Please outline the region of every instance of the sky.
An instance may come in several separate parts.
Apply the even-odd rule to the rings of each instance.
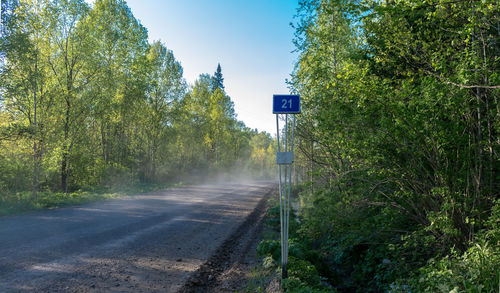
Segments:
[[[275,117],[272,113],[272,94],[285,94],[289,93],[285,80],[289,78],[298,55],[294,51],[293,41],[294,29],[290,26],[299,3],[295,0],[128,0],[127,3],[134,15],[148,31],[149,41],[161,40],[183,66],[185,79],[192,85],[199,75],[203,73],[213,74],[220,62],[226,91],[233,101],[238,120],[243,121],[246,126],[275,135],[276,131]]]

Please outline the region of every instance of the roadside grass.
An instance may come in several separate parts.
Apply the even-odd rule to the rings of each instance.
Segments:
[[[262,264],[251,271],[246,277],[246,282],[244,286],[237,291],[237,293],[260,293],[269,292],[269,284],[275,279],[279,277],[278,272],[278,267],[274,261],[270,258],[266,257],[262,259]],[[279,238],[279,230],[276,230],[276,217],[272,211],[279,203],[278,195],[277,194],[269,199],[267,203],[269,210],[264,219],[264,227],[261,233],[261,237],[262,241]],[[274,288],[273,292],[282,292],[278,285],[278,288]],[[277,218],[279,226],[279,217],[278,220]]]
[[[309,242],[302,238],[299,232],[300,226],[300,219],[296,213],[296,208],[290,211],[289,243],[288,274],[288,278],[282,281],[280,277],[282,272],[280,267],[281,259],[280,228],[280,216],[279,199],[277,196],[268,201],[269,209],[265,219],[265,226],[262,236],[262,240],[257,248],[257,256],[262,257],[262,265],[253,272],[246,285],[240,292],[279,292],[304,293],[312,293],[316,292],[333,293],[338,291],[328,283],[326,278],[321,276],[317,268],[321,264],[320,259],[320,255],[311,249]],[[292,206],[296,205],[298,198],[292,195]]]
[[[154,191],[182,185],[182,183],[173,184],[138,184],[116,187],[112,188],[100,186],[96,187],[78,190],[70,193],[43,192],[39,192],[36,199],[32,198],[31,192],[21,192],[5,195],[0,193],[0,216],[14,215],[25,212],[49,209],[53,209],[68,206],[78,205],[93,202],[126,196]]]
[[[253,268],[251,272],[247,276],[247,284],[246,282],[245,287],[236,292],[243,293],[262,293],[266,292],[266,287],[270,280],[271,275],[270,274],[271,272],[261,267],[256,267],[258,268]]]
[[[269,259],[264,259],[262,266],[255,268],[247,275],[245,287],[235,292],[238,293],[283,293],[280,283],[280,272],[275,265],[270,267],[266,266],[271,263],[269,263]]]

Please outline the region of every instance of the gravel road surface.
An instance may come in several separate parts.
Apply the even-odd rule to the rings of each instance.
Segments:
[[[197,275],[210,279],[217,279],[204,271],[224,271],[214,266],[230,266],[225,259],[232,260],[226,255],[233,245],[238,246],[239,239],[244,239],[247,228],[252,226],[252,217],[260,217],[265,201],[276,186],[271,182],[254,182],[242,184],[199,185],[126,197],[74,207],[58,209],[0,218],[0,292],[151,292],[204,291],[201,282],[196,280]],[[219,253],[227,256],[218,257]]]

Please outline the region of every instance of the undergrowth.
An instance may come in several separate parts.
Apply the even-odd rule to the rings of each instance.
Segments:
[[[320,257],[316,251],[309,248],[310,244],[299,236],[298,231],[300,226],[295,214],[292,210],[290,213],[289,248],[289,254],[287,267],[288,275],[288,279],[282,280],[281,285],[286,292],[298,293],[321,292],[336,292],[336,290],[326,282],[326,278],[321,276],[316,267],[321,265]],[[268,230],[273,232],[267,234],[257,247],[257,255],[263,259],[263,269],[267,270],[269,274],[276,276],[281,274],[281,244],[279,239],[280,227],[280,210],[276,199],[273,206],[268,212],[265,224]],[[262,286],[254,292],[261,292]]]
[[[328,196],[332,198],[331,194],[319,193],[313,204],[302,202],[304,206],[298,215],[291,212],[288,273],[289,278],[282,281],[282,288],[287,292],[442,292],[450,293],[469,292],[484,292],[493,293],[500,292],[500,200],[495,203],[483,229],[477,232],[465,250],[461,250],[455,247],[435,246],[436,238],[420,226],[412,226],[401,216],[386,209],[364,210],[355,217],[347,212],[338,210],[322,197]],[[281,251],[279,236],[279,206],[275,206],[268,211],[266,224],[274,233],[264,238],[257,248],[258,255],[263,258],[263,267],[272,270],[280,275]],[[391,234],[386,231],[398,231]]]

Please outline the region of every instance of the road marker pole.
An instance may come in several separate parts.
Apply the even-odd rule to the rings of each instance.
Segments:
[[[277,152],[276,159],[278,167],[280,207],[280,228],[282,279],[288,278],[287,266],[288,260],[288,247],[290,204],[290,199],[292,179],[292,166],[294,159],[294,140],[295,114],[300,114],[300,96],[296,95],[273,95],[273,114],[276,114],[277,140]],[[280,134],[280,126],[279,124],[280,116],[284,114],[285,123],[284,128]],[[292,118],[291,127],[289,121],[291,115]],[[280,141],[280,135],[284,138]],[[283,145],[283,152],[281,148]]]

